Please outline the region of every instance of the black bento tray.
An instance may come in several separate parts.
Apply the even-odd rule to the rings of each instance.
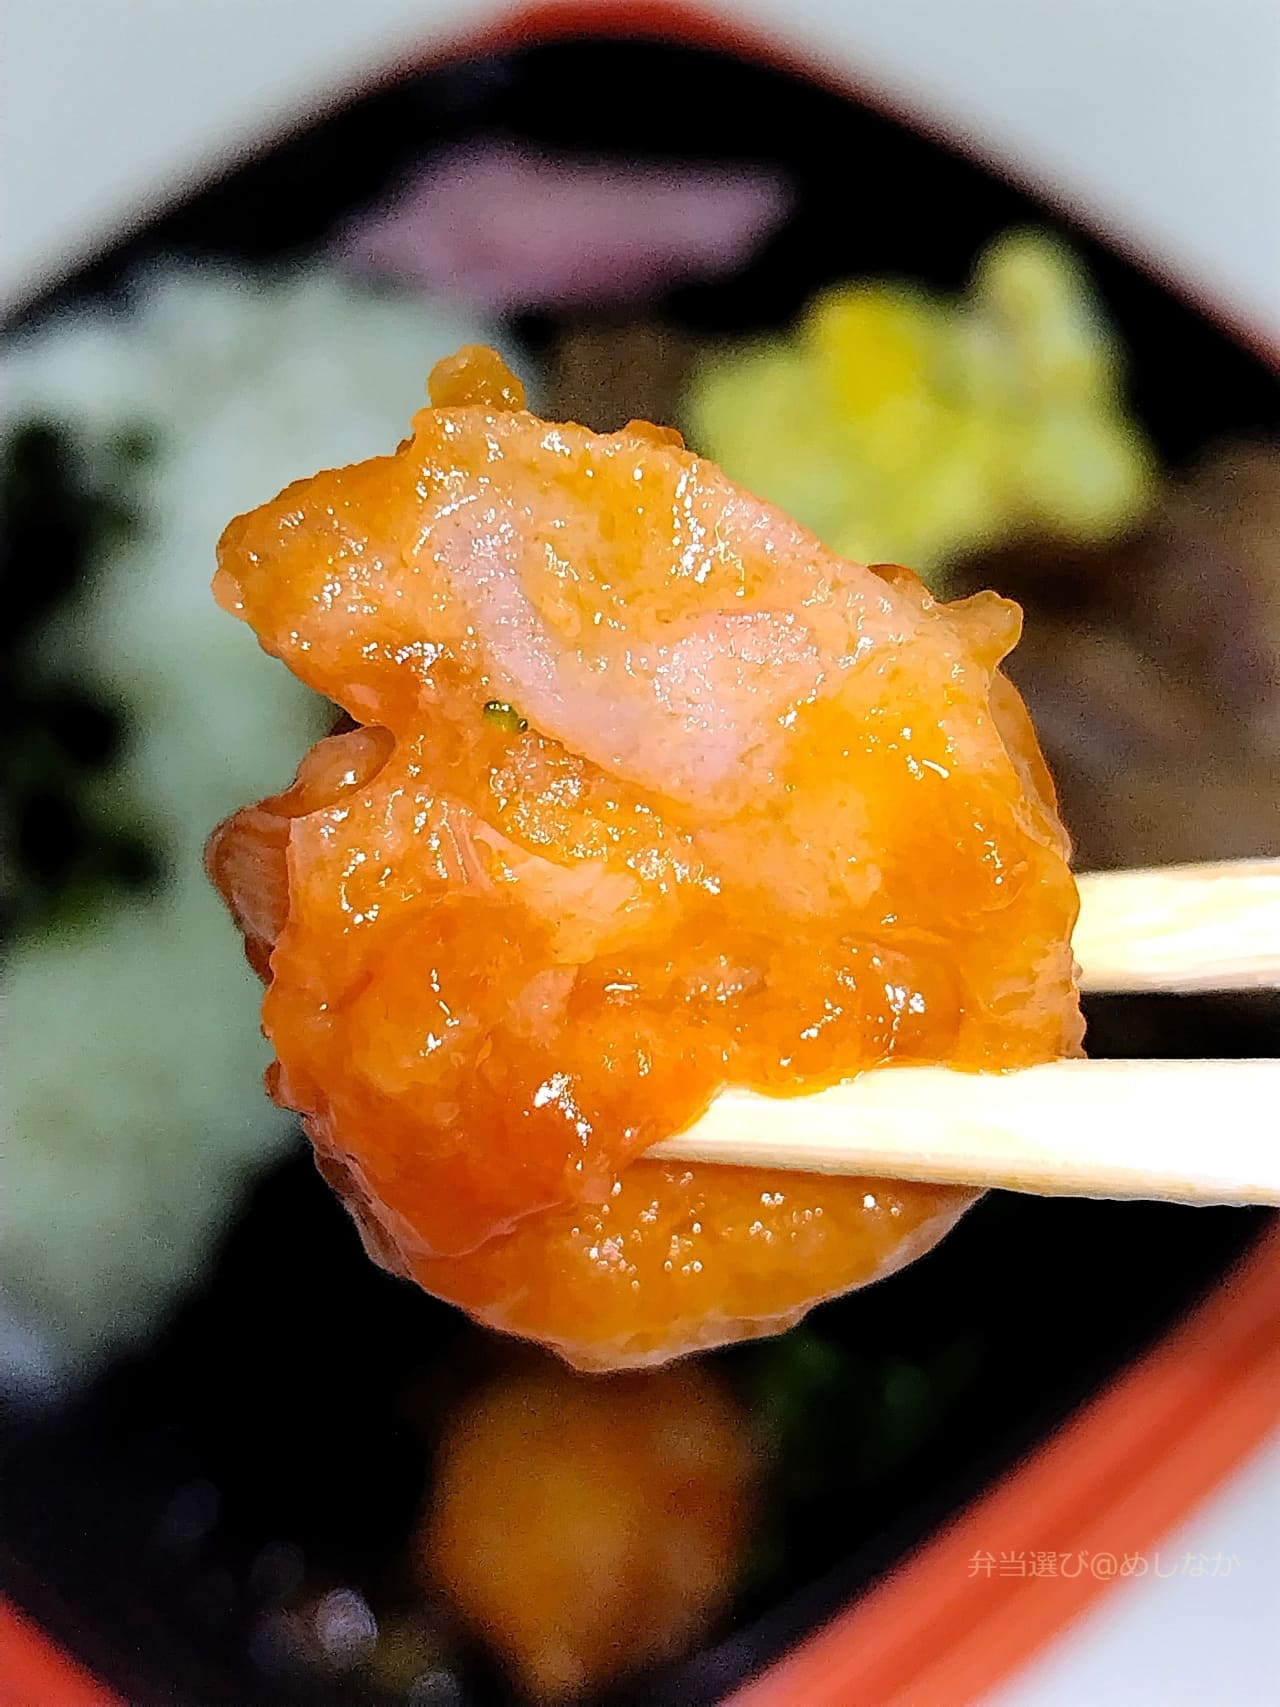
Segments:
[[[133,1704],[375,1700],[350,1686],[264,1675],[252,1636],[264,1591],[252,1568],[265,1546],[287,1540],[336,1581],[375,1582],[402,1543],[429,1471],[430,1433],[406,1424],[402,1396],[428,1379],[442,1406],[484,1361],[483,1338],[455,1313],[373,1268],[302,1144],[261,1180],[184,1306],[144,1352],[121,1360],[64,1408],[6,1423],[3,1589]],[[703,333],[781,326],[823,282],[885,272],[960,288],[980,248],[1001,229],[1029,222],[1061,230],[1084,260],[1130,353],[1132,409],[1175,470],[1220,436],[1276,431],[1276,383],[1265,365],[1169,289],[990,173],[881,114],[792,74],[707,49],[643,40],[561,40],[457,58],[359,98],[223,177],[21,309],[11,327],[115,290],[146,260],[173,253],[276,263],[307,255],[414,162],[468,138],[506,136],[596,153],[780,164],[797,187],[795,214],[740,277],[675,290],[658,304],[665,319]],[[717,1699],[855,1596],[1026,1452],[1185,1313],[1255,1241],[1271,1217],[1255,1211],[1039,1200],[992,1193],[936,1252],[893,1281],[816,1311],[812,1329],[848,1354],[850,1375],[828,1398],[826,1429],[779,1493],[773,1564],[739,1600],[733,1628],[695,1659],[613,1699],[688,1706]],[[1088,1003],[1092,1053],[1147,1056],[1276,1054],[1280,1007],[1264,998],[1103,998]],[[894,1412],[894,1370],[927,1371],[943,1423],[924,1430]],[[479,1657],[461,1684],[441,1683],[440,1702],[497,1702],[505,1688]],[[742,1347],[717,1356],[730,1379],[750,1388],[761,1353]],[[533,350],[551,342],[556,319],[526,316],[512,328]]]

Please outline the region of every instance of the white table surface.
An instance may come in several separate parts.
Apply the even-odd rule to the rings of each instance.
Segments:
[[[1022,1673],[991,1694],[986,1707],[1269,1707],[1280,1701],[1280,1435],[1269,1442],[1181,1526],[1158,1542],[1164,1569],[1189,1554],[1215,1560],[1220,1553],[1230,1562],[1229,1574],[1195,1576],[1178,1573],[1158,1582],[1149,1575],[1116,1584],[1084,1618],[1051,1644]]]
[[[937,118],[1086,210],[1260,335],[1280,343],[1280,3],[1264,0],[719,0],[719,8]],[[484,0],[5,0],[0,87],[5,136],[0,163],[0,302],[13,302],[215,162],[412,48],[502,14],[507,8]],[[1230,1552],[1241,1565],[1229,1581],[1130,1579],[993,1698],[989,1707],[1121,1707],[1182,1702],[1214,1707],[1274,1707],[1280,1700],[1280,1438],[1263,1449],[1169,1541],[1170,1551]]]
[[[702,0],[703,6],[749,24],[929,110],[1060,190],[1241,317],[1280,340],[1280,7],[1275,0]],[[12,299],[154,197],[158,187],[308,107],[317,92],[341,89],[408,48],[464,30],[509,9],[498,0],[5,0],[0,80],[6,142],[0,162],[0,299]]]

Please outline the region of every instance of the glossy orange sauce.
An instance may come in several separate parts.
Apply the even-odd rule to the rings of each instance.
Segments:
[[[685,1127],[728,1082],[789,1095],[891,1062],[1006,1069],[1080,1052],[1082,1030],[1069,943],[1078,903],[1050,785],[1022,704],[997,667],[1019,633],[1018,607],[991,594],[940,606],[909,571],[851,565],[647,422],[607,436],[537,418],[494,353],[473,349],[436,368],[428,407],[396,454],[303,480],[226,529],[214,591],[303,680],[341,705],[360,727],[317,744],[288,791],[232,817],[211,839],[208,862],[268,986],[262,1018],[276,1055],[271,1094],[303,1115],[325,1174],[345,1196],[375,1257],[496,1326],[546,1341],[582,1367],[623,1367],[786,1326],[816,1300],[881,1276],[937,1241],[972,1198],[961,1189],[638,1162],[646,1146]]]

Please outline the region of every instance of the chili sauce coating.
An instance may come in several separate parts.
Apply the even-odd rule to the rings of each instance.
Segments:
[[[939,604],[909,570],[851,564],[648,422],[605,436],[528,413],[518,382],[491,351],[466,349],[432,372],[432,400],[394,454],[303,480],[225,530],[214,592],[301,680],[341,705],[356,727],[317,744],[283,793],[234,815],[210,838],[208,863],[264,980],[271,1095],[301,1114],[324,1174],[343,1195],[374,1258],[497,1327],[546,1342],[580,1368],[628,1367],[789,1326],[817,1301],[881,1277],[936,1243],[974,1197],[959,1188],[645,1162],[646,1147],[684,1128],[730,1083],[786,1097],[894,1063],[999,1071],[1080,1053],[1082,1029],[1070,942],[1078,901],[1050,781],[1021,701],[998,667],[1020,632],[1019,607],[993,594]]]

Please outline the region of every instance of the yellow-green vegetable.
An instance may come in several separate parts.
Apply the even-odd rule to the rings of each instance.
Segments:
[[[839,553],[860,560],[905,562],[942,589],[948,563],[1007,534],[1041,529],[1087,543],[1109,539],[1140,519],[1155,492],[1153,453],[1124,405],[1121,352],[1078,263],[1057,241],[1036,232],[1012,232],[995,241],[980,258],[967,294],[951,299],[901,282],[852,281],[822,292],[789,335],[724,348],[707,356],[695,371],[685,401],[685,425],[690,444],[722,464],[732,478],[796,516]]]

